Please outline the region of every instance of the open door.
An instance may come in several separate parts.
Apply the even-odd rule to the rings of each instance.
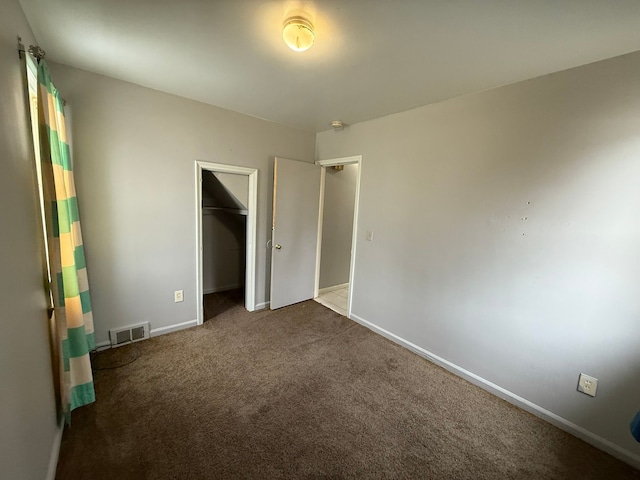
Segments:
[[[279,158],[275,158],[274,171],[271,278],[270,309],[276,309],[313,298],[315,286],[319,209],[320,183],[321,168],[314,164]]]

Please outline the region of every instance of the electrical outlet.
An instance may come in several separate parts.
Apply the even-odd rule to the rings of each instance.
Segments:
[[[367,238],[366,236],[367,241],[373,241],[373,237],[374,235],[372,231],[367,231]]]
[[[578,385],[577,390],[590,396],[595,397],[597,389],[598,383],[597,379],[588,375],[580,373]]]
[[[178,290],[174,292],[174,301],[175,303],[182,302],[183,300],[183,290]]]

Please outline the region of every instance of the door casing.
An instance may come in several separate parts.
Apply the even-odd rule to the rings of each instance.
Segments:
[[[331,166],[357,164],[358,168],[355,197],[354,213],[352,233],[348,296],[347,309],[347,317],[351,319],[351,314],[354,280],[356,254],[357,238],[358,213],[362,164],[362,155],[337,158],[316,161],[315,164],[321,166],[321,185],[320,189],[318,225],[318,237],[316,257],[316,273],[314,294],[314,298],[318,296],[319,292],[320,270],[322,239],[322,229],[324,209],[324,199],[326,168]]]
[[[248,192],[246,239],[245,297],[245,308],[249,311],[253,311],[257,308],[255,303],[256,275],[256,245],[257,223],[257,203],[258,169],[201,161],[195,161],[195,179],[196,241],[196,252],[197,296],[198,301],[197,310],[197,324],[201,325],[204,321],[203,296],[203,267],[202,263],[203,251],[202,226],[202,171],[206,170],[214,172],[237,174],[247,176],[249,181]]]

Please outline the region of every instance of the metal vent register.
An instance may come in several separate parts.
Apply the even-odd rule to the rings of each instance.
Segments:
[[[109,334],[112,347],[120,346],[126,344],[150,338],[149,329],[149,325],[148,321],[143,323],[111,330],[110,329]]]

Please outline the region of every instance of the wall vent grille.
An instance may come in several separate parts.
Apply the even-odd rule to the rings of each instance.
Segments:
[[[143,323],[134,325],[110,330],[109,333],[111,343],[111,347],[115,347],[150,338],[150,331],[148,321]]]

